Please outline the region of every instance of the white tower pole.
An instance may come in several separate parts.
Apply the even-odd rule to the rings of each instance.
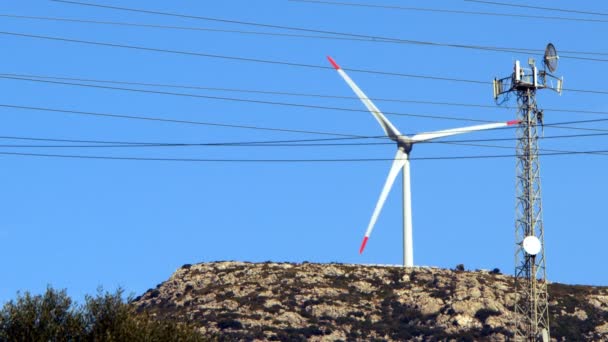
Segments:
[[[403,263],[404,267],[414,267],[413,252],[413,244],[412,221],[411,194],[410,169],[409,152],[406,155],[406,161],[403,166],[402,172],[403,176],[403,248]]]

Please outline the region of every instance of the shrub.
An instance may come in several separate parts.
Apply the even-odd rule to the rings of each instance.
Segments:
[[[243,329],[243,325],[239,321],[231,319],[223,319],[225,320],[220,320],[217,324],[218,328],[222,330],[228,329],[232,329],[237,330]]]
[[[58,291],[48,288],[45,294],[34,296],[27,292],[22,296],[18,294],[17,300],[6,303],[0,312],[0,341],[45,341],[68,340],[80,340],[85,328],[85,322],[64,290]]]
[[[476,312],[475,317],[476,318],[483,323],[485,323],[486,319],[491,316],[498,316],[502,314],[499,311],[491,309],[481,308],[483,309],[480,309]]]
[[[96,296],[86,296],[84,305],[75,305],[65,290],[55,290],[49,287],[43,295],[31,295],[28,291],[23,295],[18,294],[17,299],[7,302],[0,311],[0,341],[177,341],[203,341],[203,337],[192,328],[186,325],[170,321],[159,321],[151,319],[147,314],[137,314],[134,307],[129,305],[131,298],[123,299],[123,291],[120,289],[113,293],[99,291]]]
[[[276,304],[270,307],[266,308],[266,311],[270,313],[275,314],[279,313],[282,308],[281,305]]]

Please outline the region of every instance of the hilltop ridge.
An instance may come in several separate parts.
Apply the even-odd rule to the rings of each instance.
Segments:
[[[513,308],[512,277],[488,271],[457,271],[426,267],[404,268],[345,264],[213,262],[182,266],[168,280],[149,290],[133,301],[138,311],[145,311],[159,319],[174,319],[195,324],[202,333],[220,340],[341,341],[369,340],[388,341],[434,341],[443,340],[466,341],[505,341],[512,337],[514,317]],[[608,287],[554,284],[549,284],[552,341],[608,341]]]

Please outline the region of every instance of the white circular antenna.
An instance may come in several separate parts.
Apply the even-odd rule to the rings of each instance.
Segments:
[[[546,48],[544,58],[544,63],[547,69],[552,73],[556,71],[557,70],[559,57],[556,50],[554,45],[551,43],[549,43]]]
[[[527,236],[523,241],[523,248],[527,254],[532,255],[536,255],[540,252],[542,247],[541,244],[540,240],[535,236]]]

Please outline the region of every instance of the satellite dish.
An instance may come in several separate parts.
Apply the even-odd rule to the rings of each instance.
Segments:
[[[532,236],[527,236],[523,241],[523,247],[526,253],[530,255],[536,255],[540,252],[542,247],[541,244],[540,240],[535,236],[530,235]]]
[[[559,57],[553,44],[549,43],[546,48],[544,58],[544,63],[547,69],[552,73],[556,71],[558,66],[558,61]]]

